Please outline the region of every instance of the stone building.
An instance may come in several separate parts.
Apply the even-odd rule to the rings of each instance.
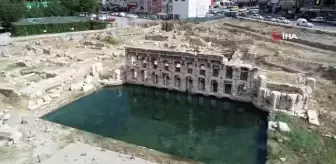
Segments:
[[[243,64],[240,62],[234,62],[222,55],[211,55],[163,50],[149,49],[130,47],[126,47],[125,66],[120,78],[126,83],[163,88],[184,92],[189,92],[193,94],[199,94],[207,96],[214,96],[220,98],[227,98],[240,101],[251,102],[258,107],[267,111],[281,109],[291,111],[306,109],[310,97],[315,84],[315,80],[311,78],[307,78],[305,82],[302,86],[296,87],[289,85],[279,84],[267,82],[267,78],[263,75],[259,73],[259,69],[248,64]]]

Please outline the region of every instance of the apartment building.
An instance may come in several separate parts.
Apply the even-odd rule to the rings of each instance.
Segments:
[[[213,4],[213,0],[104,0],[105,5],[106,4],[111,4],[118,5],[122,7],[132,6],[132,11],[137,12],[160,13],[162,13],[171,14],[180,19],[192,18],[199,17],[205,17],[208,11],[210,6]]]

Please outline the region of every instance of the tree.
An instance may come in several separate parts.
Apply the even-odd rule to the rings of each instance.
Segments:
[[[75,13],[82,12],[86,12],[95,13],[99,11],[99,4],[97,0],[60,0],[60,4],[66,7],[71,15],[74,15]]]
[[[24,14],[25,10],[25,5],[24,7],[23,1],[19,0],[0,0],[0,21],[6,26],[8,26],[11,22],[15,22],[22,18]]]
[[[50,17],[51,16],[68,16],[70,14],[69,10],[65,7],[59,2],[52,1],[47,7],[43,9],[44,16]]]
[[[74,15],[76,12],[80,12],[79,1],[81,0],[60,0],[59,3],[60,1],[60,5],[64,6],[68,11],[70,15]]]
[[[97,13],[99,10],[99,4],[97,0],[79,0],[80,11],[82,12]]]
[[[44,7],[40,6],[42,7],[38,6],[33,6],[35,7],[31,7],[31,9],[28,9],[25,13],[25,17],[28,18],[35,18],[44,17]]]

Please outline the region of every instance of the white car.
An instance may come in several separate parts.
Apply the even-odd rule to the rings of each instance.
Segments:
[[[305,27],[312,28],[315,26],[313,24],[308,22],[306,19],[300,18],[297,20],[297,26],[302,26]]]
[[[125,17],[132,18],[138,18],[138,15],[133,14],[129,14]]]
[[[317,18],[310,19],[310,21],[315,22],[324,22],[326,20],[322,17],[315,17]]]
[[[264,19],[264,20],[274,22],[276,22],[276,19],[270,16],[266,16]]]
[[[98,17],[99,20],[106,20],[107,18],[107,14],[100,14]]]
[[[254,14],[250,17],[253,19],[263,20],[264,19],[261,15],[257,14]]]
[[[278,17],[276,20],[276,22],[281,23],[288,24],[291,22],[284,17]]]

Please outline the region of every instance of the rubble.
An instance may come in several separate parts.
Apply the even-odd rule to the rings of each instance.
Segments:
[[[28,100],[27,109],[30,110],[34,110],[40,108],[43,104],[44,100],[43,99],[39,99],[37,100],[33,101],[35,100]]]
[[[0,147],[19,143],[19,142],[23,135],[21,135],[23,134],[16,129],[18,128],[10,127],[7,125],[2,125],[4,126],[0,126]]]

